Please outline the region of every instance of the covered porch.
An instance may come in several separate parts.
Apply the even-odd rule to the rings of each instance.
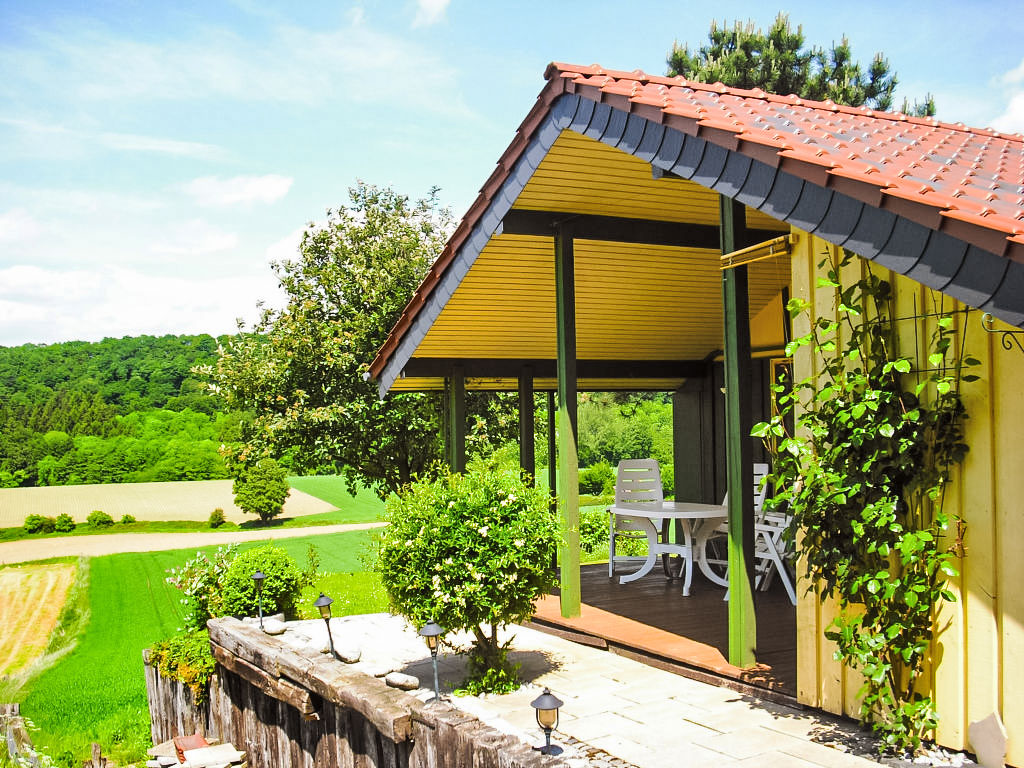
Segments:
[[[511,202],[488,234],[456,233],[370,370],[381,391],[445,391],[447,460],[457,471],[465,465],[465,392],[475,389],[517,391],[520,399],[520,461],[525,472],[536,475],[538,451],[547,457],[548,476],[536,478],[553,489],[566,541],[558,557],[562,580],[555,612],[547,602],[542,611],[553,625],[570,623],[595,610],[624,619],[604,642],[708,674],[724,675],[795,694],[795,612],[783,592],[781,613],[754,592],[750,573],[753,523],[752,463],[767,460],[760,442],[749,437],[750,426],[771,412],[770,383],[790,333],[783,308],[790,292],[790,227],[681,176],[653,172],[650,164],[581,133],[532,125],[534,137],[525,153],[537,165],[528,173],[506,176],[492,192]],[[657,572],[626,586],[580,564],[576,404],[579,391],[668,391],[673,403],[673,487],[666,490],[678,500],[719,505],[730,487],[734,568],[730,568],[732,601],[723,602],[724,590],[697,578],[694,597],[682,597],[680,585]],[[546,394],[549,445],[534,446],[536,396]],[[757,613],[770,628],[788,627],[757,638]]]

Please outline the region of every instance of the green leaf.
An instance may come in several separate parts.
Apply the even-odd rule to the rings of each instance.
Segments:
[[[939,353],[933,353],[928,356],[928,363],[932,366],[936,367],[941,365],[944,360],[944,355]]]
[[[899,373],[904,374],[908,373],[911,369],[911,365],[910,361],[904,358],[902,358],[893,362],[893,366]]]

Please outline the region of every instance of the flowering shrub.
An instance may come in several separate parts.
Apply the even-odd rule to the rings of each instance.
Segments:
[[[258,609],[257,590],[251,574],[260,570],[266,575],[262,588],[262,604],[265,613],[282,612],[289,616],[295,613],[295,603],[299,596],[302,584],[302,575],[295,562],[285,550],[271,545],[267,545],[247,550],[239,555],[230,565],[222,581],[223,615],[246,616],[256,615]]]
[[[524,484],[517,467],[495,467],[477,459],[465,475],[449,474],[413,483],[388,500],[386,518],[390,524],[380,535],[379,557],[375,566],[394,609],[419,627],[433,619],[448,630],[467,630],[475,636],[470,655],[470,675],[464,686],[472,692],[513,690],[517,685],[516,668],[507,661],[508,646],[499,642],[496,634],[501,627],[529,619],[534,613],[536,600],[557,584],[551,565],[558,541],[557,522],[549,510],[548,493]]]
[[[204,630],[209,617],[224,615],[224,604],[223,595],[224,579],[230,565],[237,555],[238,544],[230,544],[223,547],[218,547],[211,560],[203,552],[197,552],[196,557],[186,562],[182,567],[169,569],[166,581],[183,592],[185,596],[181,601],[189,610],[185,617],[186,627],[193,630]]]

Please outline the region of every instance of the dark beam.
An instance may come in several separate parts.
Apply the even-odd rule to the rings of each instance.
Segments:
[[[460,473],[465,472],[466,462],[466,449],[465,445],[466,437],[465,376],[461,369],[455,368],[452,372],[448,394],[448,420],[449,434],[448,445],[450,453],[448,457],[449,466],[453,472]]]
[[[750,433],[752,425],[751,354],[746,265],[722,271],[724,320],[726,440],[728,501],[729,621],[729,662],[744,669],[756,663],[756,622],[753,599],[754,579],[754,528],[752,447]],[[723,253],[735,250],[735,227],[743,222],[744,210],[742,205],[724,196],[720,196]]]
[[[535,446],[533,373],[529,366],[525,366],[521,369],[518,381],[519,439],[520,468],[531,485],[535,485]]]
[[[545,359],[463,358],[413,358],[407,362],[403,372],[408,377],[451,377],[453,369],[460,368],[467,378],[504,378],[517,379],[525,367],[529,367],[534,378],[555,378],[557,374],[557,361]],[[704,377],[707,373],[709,363],[705,360],[578,360],[577,365],[577,377],[587,379],[668,379]]]
[[[710,225],[595,215],[521,209],[513,209],[506,214],[501,225],[501,234],[553,237],[560,227],[576,239],[709,249],[719,251],[721,246],[718,226]],[[757,244],[765,240],[765,230],[747,229],[743,227],[738,231],[734,250]]]

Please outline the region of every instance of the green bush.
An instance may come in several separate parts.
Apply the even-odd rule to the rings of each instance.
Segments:
[[[130,524],[137,522],[135,516],[128,514],[126,514],[121,517],[120,523],[125,525]]]
[[[208,520],[208,525],[212,528],[218,528],[226,522],[225,514],[222,508],[215,508],[211,513]]]
[[[602,460],[591,466],[580,470],[578,475],[579,481],[579,493],[584,494],[591,494],[596,495],[614,492],[616,477],[616,471],[607,460]]]
[[[38,533],[54,533],[56,522],[54,518],[35,514],[29,514],[25,519],[23,526],[24,531],[29,534]]]
[[[87,524],[91,527],[96,528],[100,528],[112,526],[114,523],[113,518],[108,514],[99,510],[94,510],[87,516]]]
[[[268,458],[244,469],[235,480],[233,484],[234,501],[244,512],[258,515],[262,521],[266,522],[282,513],[284,503],[290,493],[287,478],[287,470],[276,461]]]
[[[302,575],[294,560],[281,548],[268,545],[251,549],[239,554],[229,566],[224,576],[222,594],[224,615],[251,616],[257,613],[257,593],[252,574],[260,570],[266,575],[262,590],[263,613],[282,612],[289,617],[295,614],[295,604],[301,591]]]
[[[197,704],[202,704],[208,699],[209,681],[214,671],[215,661],[211,653],[208,633],[204,630],[191,630],[159,642],[149,649],[149,663],[156,667],[164,678],[174,679],[187,684],[192,691]]]
[[[391,525],[381,530],[378,562],[375,566],[394,609],[419,627],[432,619],[450,631],[467,630],[475,639],[469,655],[470,676],[464,685],[469,691],[508,691],[517,686],[516,669],[507,660],[507,647],[497,640],[499,628],[527,620],[534,614],[536,600],[557,583],[551,564],[559,538],[555,517],[550,513],[548,492],[524,484],[516,467],[499,467],[476,459],[465,475],[445,474],[436,479],[415,482],[387,501],[386,518]]]
[[[75,530],[75,524],[73,519],[68,513],[61,513],[55,520],[54,529],[58,532],[69,532]]]

